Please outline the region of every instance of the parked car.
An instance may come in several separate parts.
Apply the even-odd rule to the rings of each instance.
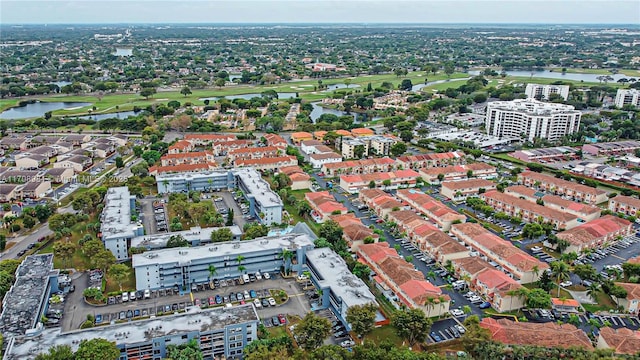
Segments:
[[[279,326],[280,324],[279,320],[277,316],[273,316],[271,319],[271,321],[274,327],[275,326]]]
[[[128,292],[123,292],[122,295],[122,300],[123,302],[127,302],[129,300],[129,296]]]
[[[269,305],[272,306],[276,306],[276,302],[274,298],[273,297],[269,297],[271,298],[268,298]]]
[[[454,309],[450,310],[451,315],[456,316],[454,317],[463,316],[464,314],[464,312],[462,310],[458,309]]]
[[[479,305],[480,310],[481,309],[486,309],[491,307],[491,303],[489,302],[484,302]]]
[[[285,324],[286,322],[286,318],[284,314],[280,314],[277,316],[281,324]]]
[[[345,348],[351,347],[355,345],[355,342],[352,340],[345,340],[341,342],[340,345]]]
[[[265,278],[263,279],[269,280],[270,278],[270,274],[268,273],[264,273],[261,275]]]

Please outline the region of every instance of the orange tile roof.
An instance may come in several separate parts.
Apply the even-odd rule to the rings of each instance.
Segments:
[[[493,340],[507,344],[524,345],[531,345],[547,347],[558,347],[567,348],[576,346],[588,349],[593,350],[592,344],[585,332],[569,324],[565,324],[559,325],[553,322],[544,323],[522,322],[516,322],[506,319],[495,319],[488,317],[484,317],[480,323],[480,326],[488,330]]]
[[[343,136],[350,136],[352,135],[351,132],[347,131],[348,130],[344,130],[340,129],[342,130],[337,130],[334,132],[338,135]]]
[[[424,161],[428,161],[443,160],[452,159],[465,158],[465,154],[459,150],[454,152],[436,153],[432,153],[412,155],[407,155],[398,157],[397,160],[406,163],[411,163]]]
[[[577,300],[573,299],[568,299],[552,298],[552,305],[557,306],[568,306],[577,308],[580,307],[580,303]]]
[[[381,172],[365,174],[357,175],[343,175],[339,178],[347,183],[367,183],[371,181],[383,181],[388,179],[393,181],[393,179],[400,178],[416,178],[420,175],[413,170],[401,170],[394,172]]]
[[[408,202],[413,202],[417,210],[430,213],[429,216],[437,220],[444,221],[453,221],[457,219],[464,221],[467,217],[450,208],[439,201],[420,191],[412,189],[399,189],[396,194],[399,198]]]
[[[513,185],[513,186],[506,187],[504,192],[515,196],[522,196],[526,197],[537,198],[536,193],[537,195],[537,191],[533,188],[522,185]]]
[[[389,256],[398,256],[397,251],[394,249],[389,247],[389,243],[385,242],[380,242],[376,243],[359,245],[358,252],[364,254],[375,263],[377,263],[381,261],[385,258]]]
[[[442,293],[441,289],[435,286],[426,280],[414,279],[407,281],[399,286],[401,290],[415,302],[420,305],[424,306],[428,298],[438,298],[442,297],[443,300],[446,301],[450,299],[448,295]]]
[[[520,209],[528,211],[538,216],[542,216],[546,219],[555,220],[561,222],[569,222],[577,219],[577,216],[569,213],[564,212],[519,198],[515,196],[499,192],[499,191],[494,190],[485,193],[480,196],[483,200],[490,199],[506,205],[514,206]]]
[[[289,165],[293,164],[297,164],[297,158],[294,156],[283,156],[281,157],[268,157],[256,159],[238,159],[234,161],[236,166],[246,166],[267,165],[274,164],[285,163]]]
[[[502,287],[510,285],[515,284],[519,285],[519,283],[501,271],[492,268],[480,273],[477,277],[477,281],[482,283],[487,286],[490,291],[495,291]]]
[[[627,291],[627,295],[626,299],[629,300],[640,300],[640,284],[630,283],[626,283],[618,282],[614,284],[621,286]]]
[[[441,186],[453,190],[457,190],[469,188],[476,189],[483,188],[487,189],[491,188],[496,187],[496,183],[488,180],[476,178],[463,180],[455,181],[449,181],[443,182]]]
[[[479,273],[489,269],[493,268],[489,263],[478,256],[471,257],[456,259],[452,260],[452,262],[456,268],[460,268],[472,276],[476,276]]]
[[[290,177],[291,181],[296,182],[306,181],[310,179],[311,178],[308,174],[302,173],[294,173],[288,176]]]
[[[342,159],[342,156],[334,152],[330,152],[326,153],[322,153],[314,154],[309,155],[309,157],[315,160],[335,159]]]
[[[247,154],[262,153],[277,152],[282,150],[274,146],[267,146],[265,147],[256,147],[242,148],[230,150],[228,154],[231,155]]]
[[[185,140],[180,140],[173,145],[169,147],[169,150],[175,149],[179,149],[181,150],[189,147],[192,145],[189,141]]]
[[[519,178],[524,178],[545,183],[556,185],[558,187],[567,188],[579,192],[586,194],[590,194],[595,196],[607,193],[606,191],[594,188],[584,185],[540,173],[529,171],[525,171],[518,175]]]
[[[291,138],[293,139],[306,138],[312,138],[312,134],[307,132],[295,132],[291,134]]]
[[[610,348],[614,349],[615,353],[620,354],[636,355],[640,350],[640,331],[636,331],[626,328],[613,329],[609,327],[600,328],[600,336]]]
[[[210,134],[187,134],[184,139],[187,140],[196,140],[211,141],[215,142],[224,141],[235,140],[238,138],[234,135],[230,135]]]
[[[204,151],[200,152],[188,152],[184,153],[168,154],[163,155],[161,159],[180,159],[199,158],[205,158],[208,156],[214,156],[212,155],[214,154],[209,151]]]
[[[218,167],[216,163],[210,162],[211,163],[197,164],[183,164],[171,166],[153,166],[149,168],[149,172],[152,173],[162,174],[163,173],[189,172],[203,170],[207,170]]]
[[[564,231],[557,234],[557,238],[565,240],[574,245],[588,244],[597,240],[603,238],[612,233],[616,233],[628,227],[631,231],[631,222],[613,215],[606,215],[602,217],[580,225],[569,230]]]
[[[628,205],[633,207],[637,209],[640,209],[640,199],[634,197],[621,195],[617,195],[609,200],[611,202],[616,202],[624,205]]]
[[[636,256],[638,257],[631,258],[627,260],[628,263],[633,264],[640,264],[640,256]]]
[[[577,202],[565,199],[559,196],[549,194],[542,197],[544,204],[550,204],[559,207],[563,208],[568,209],[574,212],[586,215],[592,215],[590,214],[600,213],[602,209],[596,206],[591,205]]]
[[[366,128],[354,128],[356,129],[351,129],[351,133],[354,135],[373,135],[374,133],[374,131],[370,129]]]

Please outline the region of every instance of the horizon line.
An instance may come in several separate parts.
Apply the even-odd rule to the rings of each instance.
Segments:
[[[601,25],[612,26],[610,25],[633,27],[640,28],[640,24],[636,23],[575,23],[531,22],[429,22],[323,22],[318,22],[97,22],[93,23],[71,22],[48,22],[20,23],[2,22],[0,26],[49,25],[128,25],[132,24],[141,25],[552,25],[559,26],[582,25],[590,25],[594,26]]]

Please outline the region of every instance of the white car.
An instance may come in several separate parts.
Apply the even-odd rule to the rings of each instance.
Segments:
[[[531,248],[531,251],[536,252],[542,251],[542,247],[538,246],[535,246]]]
[[[559,286],[564,287],[568,287],[573,285],[571,281],[566,281],[559,284],[561,285]]]
[[[123,302],[127,302],[129,299],[129,294],[127,292],[123,292],[122,295],[122,300]]]
[[[144,299],[149,299],[151,296],[150,290],[149,289],[145,289],[144,292]]]
[[[351,340],[345,340],[340,343],[341,346],[345,348],[351,347],[355,345],[355,342]]]
[[[308,276],[304,274],[301,274],[297,276],[297,280],[301,281],[308,280]]]
[[[262,306],[260,299],[254,299],[253,303],[256,308],[261,308]]]
[[[260,272],[256,272],[255,274],[256,280],[262,280],[262,274],[261,276]]]
[[[455,327],[460,333],[460,334],[464,334],[466,331],[466,330],[462,325],[456,324]]]
[[[462,310],[458,309],[454,309],[450,310],[451,315],[455,316],[453,317],[463,316],[464,314],[464,312]]]
[[[276,302],[274,298],[272,298],[272,297],[268,299],[268,301],[271,307],[272,306],[276,306]]]
[[[270,274],[268,273],[264,273],[261,275],[265,278],[263,279],[269,280],[270,278]]]

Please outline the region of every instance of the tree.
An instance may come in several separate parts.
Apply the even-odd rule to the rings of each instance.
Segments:
[[[219,78],[214,81],[215,86],[216,86],[220,88],[224,87],[226,83],[225,79]]]
[[[364,341],[364,336],[374,329],[377,307],[373,304],[369,303],[364,305],[356,305],[347,309],[347,314],[346,319],[355,333]]]
[[[185,344],[177,345],[171,345],[167,346],[167,359],[174,360],[203,360],[204,358],[203,354],[200,348],[196,339],[193,339]]]
[[[414,345],[414,344],[424,342],[432,324],[432,321],[428,318],[420,308],[415,308],[404,311],[396,311],[391,320],[391,324],[395,329],[398,336],[408,341],[410,347]]]
[[[117,156],[115,160],[115,164],[117,168],[123,168],[124,166],[124,161],[122,157],[121,156]]]
[[[140,92],[140,95],[146,99],[155,94],[156,94],[156,89],[152,87],[145,87],[147,88],[142,88]]]
[[[455,70],[455,66],[453,62],[452,62],[449,61],[444,64],[444,71],[448,78],[453,74]]]
[[[399,156],[403,154],[407,151],[407,147],[405,143],[401,142],[399,142],[391,146],[390,151],[393,156]]]
[[[181,235],[171,235],[168,240],[167,243],[166,247],[168,248],[183,247],[187,247],[189,246],[189,242]]]
[[[466,351],[470,353],[475,349],[476,345],[483,343],[487,343],[491,338],[491,333],[486,329],[479,326],[480,321],[478,315],[471,315],[466,318],[463,323],[466,330],[465,334],[461,338],[462,343]],[[487,357],[488,360],[491,357]]]
[[[298,344],[306,351],[310,351],[315,349],[322,345],[324,341],[331,333],[331,324],[328,319],[316,315],[312,312],[309,312],[297,325],[293,331],[294,336],[297,340]]]
[[[371,180],[368,185],[368,186],[370,189],[374,189],[376,186],[376,184],[374,180]]]
[[[556,283],[560,283],[560,282],[568,279],[570,275],[570,271],[569,267],[565,262],[559,261],[555,261],[551,263],[550,264],[553,275],[556,277]],[[558,298],[560,295],[560,286],[558,286]]]
[[[187,86],[186,86],[181,89],[180,93],[186,97],[187,96],[192,94],[192,93],[191,89]]]
[[[96,239],[91,239],[83,243],[81,249],[83,253],[87,258],[91,259],[97,254],[104,249],[104,247],[101,241]]]
[[[336,222],[332,220],[329,220],[322,224],[318,232],[318,236],[324,238],[332,244],[337,243],[341,238],[342,240],[343,231],[342,227]]]
[[[437,178],[440,183],[444,180],[445,176],[445,175],[441,173],[437,175]]]
[[[400,137],[403,141],[408,143],[409,142],[413,139],[414,136],[412,131],[410,130],[404,130],[400,132]]]
[[[75,355],[75,360],[115,360],[120,358],[120,351],[115,344],[104,339],[99,338],[95,338],[90,340],[82,340]]]
[[[412,81],[409,79],[403,79],[399,87],[400,90],[411,91],[413,86]]]
[[[363,145],[356,145],[353,150],[354,158],[360,159],[361,158],[362,158],[365,153],[365,146]]]
[[[112,265],[116,263],[116,259],[112,252],[106,249],[101,249],[98,253],[91,258],[91,262],[96,268],[100,269],[104,272]]]
[[[48,349],[47,353],[38,354],[35,358],[35,360],[69,360],[74,359],[74,355],[72,349],[69,345],[55,345]]]
[[[0,271],[0,297],[4,297],[4,296],[10,289],[13,285],[15,280],[13,275],[5,271]]]
[[[69,242],[59,242],[54,244],[53,249],[54,255],[60,257],[65,265],[69,267],[69,261],[72,257],[76,250],[76,244]]]
[[[527,294],[526,299],[526,303],[529,308],[549,308],[551,305],[551,296],[544,289],[538,288],[530,290]]]
[[[371,273],[371,269],[366,265],[359,262],[356,262],[356,263],[352,271],[352,273],[362,279],[367,279]]]
[[[34,227],[36,223],[35,219],[34,218],[30,216],[25,214],[24,216],[23,214],[23,225],[26,229],[30,229]]]
[[[229,228],[221,228],[219,229],[211,232],[211,241],[214,243],[231,241],[233,238],[233,234]]]
[[[118,283],[120,290],[121,292],[122,290],[122,282],[127,279],[130,273],[130,269],[127,265],[123,264],[115,264],[110,266],[108,273],[108,275],[112,278]]]
[[[4,251],[6,248],[6,236],[4,234],[0,234],[0,251]]]

